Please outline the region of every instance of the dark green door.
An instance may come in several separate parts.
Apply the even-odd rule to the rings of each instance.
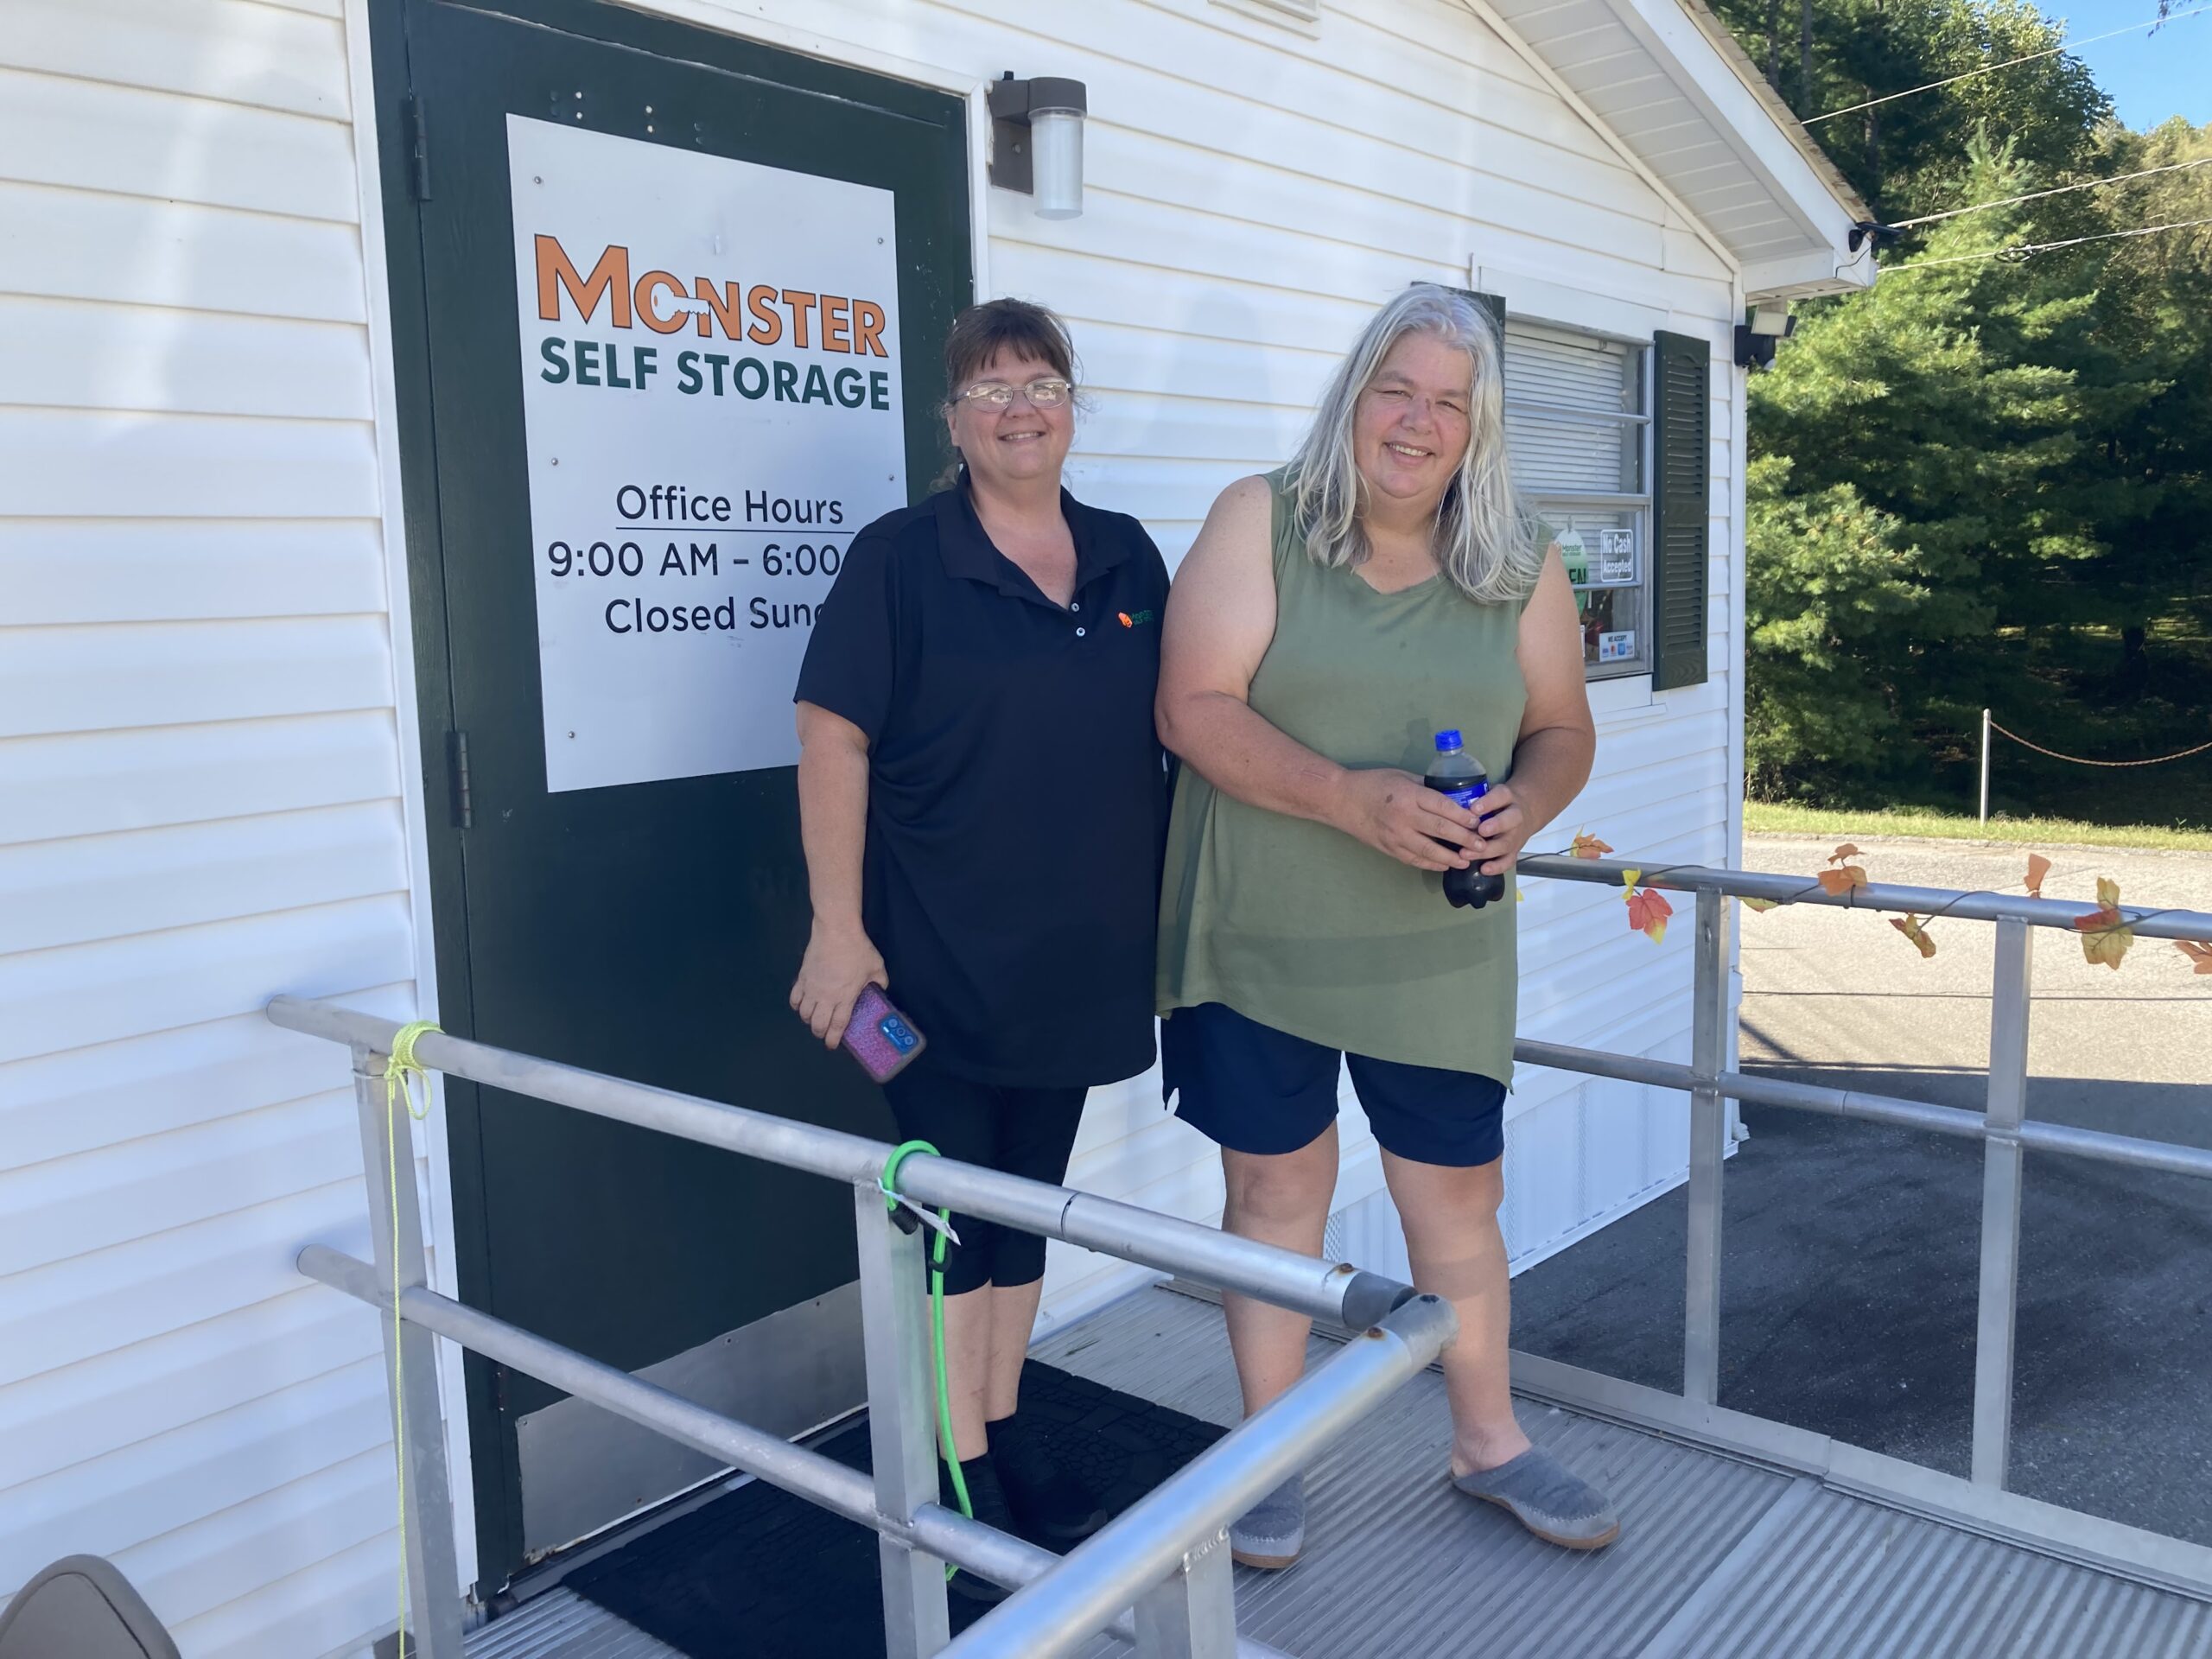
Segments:
[[[924,492],[942,461],[934,363],[947,323],[970,291],[965,105],[960,99],[581,0],[394,0],[377,16],[377,62],[426,760],[442,1007],[448,1030],[593,1069],[880,1137],[889,1119],[856,1067],[814,1044],[785,1004],[809,919],[787,727],[790,664],[837,555],[862,518]],[[835,1366],[806,1357],[851,1312],[838,1289],[855,1278],[849,1193],[823,1183],[505,1094],[457,1085],[450,1100],[459,1279],[469,1302],[604,1360],[790,1428],[854,1405]],[[529,1559],[700,1473],[601,1434],[603,1416],[525,1376],[472,1360],[470,1410],[483,1587],[494,1589]],[[655,232],[590,234],[594,213],[626,225],[637,180],[661,181],[672,224],[723,174],[785,193],[797,210],[744,213],[673,251],[649,246]],[[810,238],[847,237],[855,200],[894,231],[876,299],[772,286]],[[874,404],[903,476],[859,450],[816,443],[789,491],[755,454],[779,421],[832,423]],[[726,452],[655,474],[605,460],[669,416],[728,420]],[[565,245],[531,272],[524,188],[567,189]],[[533,180],[528,158],[543,146],[605,157],[604,200],[579,202],[576,170]],[[591,512],[533,529],[532,502],[596,464]],[[745,669],[727,705],[681,679],[702,649]],[[549,455],[541,397],[569,392],[568,437]],[[588,764],[560,747],[591,721],[607,723]],[[630,679],[636,652],[680,671],[669,683]]]

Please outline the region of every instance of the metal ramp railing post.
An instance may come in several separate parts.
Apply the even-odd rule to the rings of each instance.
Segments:
[[[904,1230],[894,1223],[879,1186],[864,1182],[854,1185],[874,1489],[879,1512],[911,1526],[921,1507],[939,1502],[935,1426],[931,1408],[935,1386],[930,1366],[921,1230]],[[878,1540],[887,1659],[931,1659],[950,1642],[944,1563],[891,1533],[879,1531]]]
[[[2024,1151],[2020,1134],[2024,1117],[2032,964],[2032,933],[2027,923],[2014,918],[1996,923],[1986,1107],[1970,1478],[1977,1484],[2004,1488],[2009,1460]]]
[[[1728,1114],[1720,1084],[1724,1071],[1727,1004],[1726,964],[1723,944],[1725,895],[1714,887],[1696,889],[1690,1122],[1690,1155],[1687,1210],[1687,1259],[1683,1395],[1698,1404],[1717,1404],[1720,1319],[1723,1174]]]
[[[1135,1606],[1139,1659],[1232,1659],[1236,1645],[1233,1578],[1228,1536],[1224,1529],[1188,1552],[1167,1582],[1147,1593]]]
[[[1116,1610],[1137,1606],[1143,1659],[1215,1659],[1246,1646],[1234,1634],[1228,1553],[1220,1544],[1230,1523],[1435,1360],[1459,1332],[1452,1306],[1433,1294],[1415,1294],[1207,1449],[957,1638],[944,1659],[1070,1659]]]
[[[895,1148],[860,1136],[596,1073],[416,1027],[419,1067],[834,1179],[854,1191],[874,1462],[873,1476],[688,1401],[650,1382],[433,1292],[427,1282],[411,1141],[386,1093],[386,1057],[407,1026],[334,1004],[279,996],[266,1009],[273,1024],[345,1045],[353,1058],[375,1262],[308,1242],[295,1258],[301,1274],[382,1311],[398,1430],[411,1633],[423,1659],[463,1659],[462,1622],[433,1340],[442,1335],[871,1529],[881,1536],[887,1650],[894,1658],[1058,1659],[1104,1630],[1135,1643],[1142,1605],[1149,1651],[1194,1659],[1286,1659],[1269,1645],[1237,1636],[1224,1535],[1229,1522],[1437,1357],[1458,1329],[1450,1306],[1376,1274],[1259,1244],[1169,1215],[922,1153],[901,1168],[903,1195],[1258,1297],[1367,1333],[1064,1559],[947,1509],[938,1499],[933,1374],[928,1364],[922,1267],[925,1235],[904,1230],[885,1205],[880,1174]],[[951,1644],[943,1569],[949,1560],[1015,1592]]]
[[[389,1394],[394,1416],[396,1467],[402,1476],[410,1649],[423,1659],[463,1659],[462,1617],[434,1334],[418,1325],[379,1317]],[[429,1287],[416,1189],[410,1117],[388,1101],[387,1055],[357,1043],[352,1052],[374,1263],[379,1282],[388,1293],[396,1281],[401,1290]]]

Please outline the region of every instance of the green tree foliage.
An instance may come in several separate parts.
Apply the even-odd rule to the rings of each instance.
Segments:
[[[1897,799],[1956,802],[1971,784],[1980,707],[2073,753],[2124,759],[2212,738],[2212,227],[2113,239],[2110,232],[2212,216],[2212,132],[2177,120],[2146,134],[2120,128],[2083,65],[2063,53],[1811,125],[1885,221],[2032,196],[1917,227],[1889,252],[1872,292],[1801,306],[1798,331],[1750,390],[1747,746],[1753,791],[1847,804]],[[1809,0],[1812,50],[1793,60],[1779,31],[1792,14],[1764,0],[1729,0],[1723,11],[1755,60],[1778,65],[1778,85],[1796,107],[1817,114],[2056,45],[2058,29],[2018,0]],[[2212,822],[2212,774],[2083,772],[2006,751],[1998,797],[2078,816]],[[2126,185],[2041,196],[2051,187],[2157,168],[2173,169]],[[2055,242],[2075,245],[2024,257],[2003,251]]]
[[[1792,0],[1789,9],[1812,19],[1810,77],[1785,48],[1772,54],[1783,72],[1777,87],[1883,219],[1892,222],[1955,205],[1961,159],[1978,128],[2008,139],[2018,161],[2045,175],[2076,169],[2087,163],[2111,104],[2079,59],[2063,54],[1957,82],[1938,92],[1897,99],[1827,120],[1827,112],[2055,48],[2063,38],[2056,26],[2019,0],[1973,5],[1960,0]],[[1786,15],[1766,0],[1723,0],[1719,11],[1757,61],[1769,61],[1768,20]]]
[[[1978,257],[2012,244],[2022,216],[2005,209],[1949,220],[1929,236],[1919,269],[1904,268],[1860,298],[1813,309],[1771,371],[1751,380],[1749,425],[1755,462],[1748,615],[1751,632],[1754,783],[1765,792],[1831,793],[1857,780],[1908,783],[1927,750],[1980,708],[1986,664],[1971,644],[1988,639],[2004,620],[2003,591],[2052,562],[2083,558],[2095,550],[2093,531],[2056,483],[2081,446],[2082,397],[2073,371],[2048,359],[2088,303],[2080,296],[2045,294],[2027,267]],[[2026,169],[1977,137],[1961,188],[1984,200],[2020,194]],[[1810,696],[1815,706],[1782,711],[1773,703]]]

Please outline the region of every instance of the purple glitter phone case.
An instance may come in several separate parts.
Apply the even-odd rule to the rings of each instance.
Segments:
[[[889,1080],[920,1055],[926,1045],[923,1036],[888,1000],[881,988],[872,984],[866,987],[856,1001],[842,1043],[874,1081],[880,1084]]]

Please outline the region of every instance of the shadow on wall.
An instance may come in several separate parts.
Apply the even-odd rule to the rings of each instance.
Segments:
[[[1339,340],[1325,336],[1295,353],[1264,340],[1262,319],[1232,283],[1208,283],[1179,309],[1162,312],[1154,328],[1138,331],[1071,321],[1081,372],[1096,408],[1079,421],[1067,477],[1077,498],[1103,508],[1143,518],[1174,569],[1218,493],[1238,478],[1269,470],[1286,461],[1303,433],[1336,349],[1349,345],[1364,315],[1347,307]],[[1293,375],[1292,361],[1313,366],[1307,374]],[[1243,358],[1225,373],[1224,357]],[[1052,305],[1050,293],[1032,296]]]

